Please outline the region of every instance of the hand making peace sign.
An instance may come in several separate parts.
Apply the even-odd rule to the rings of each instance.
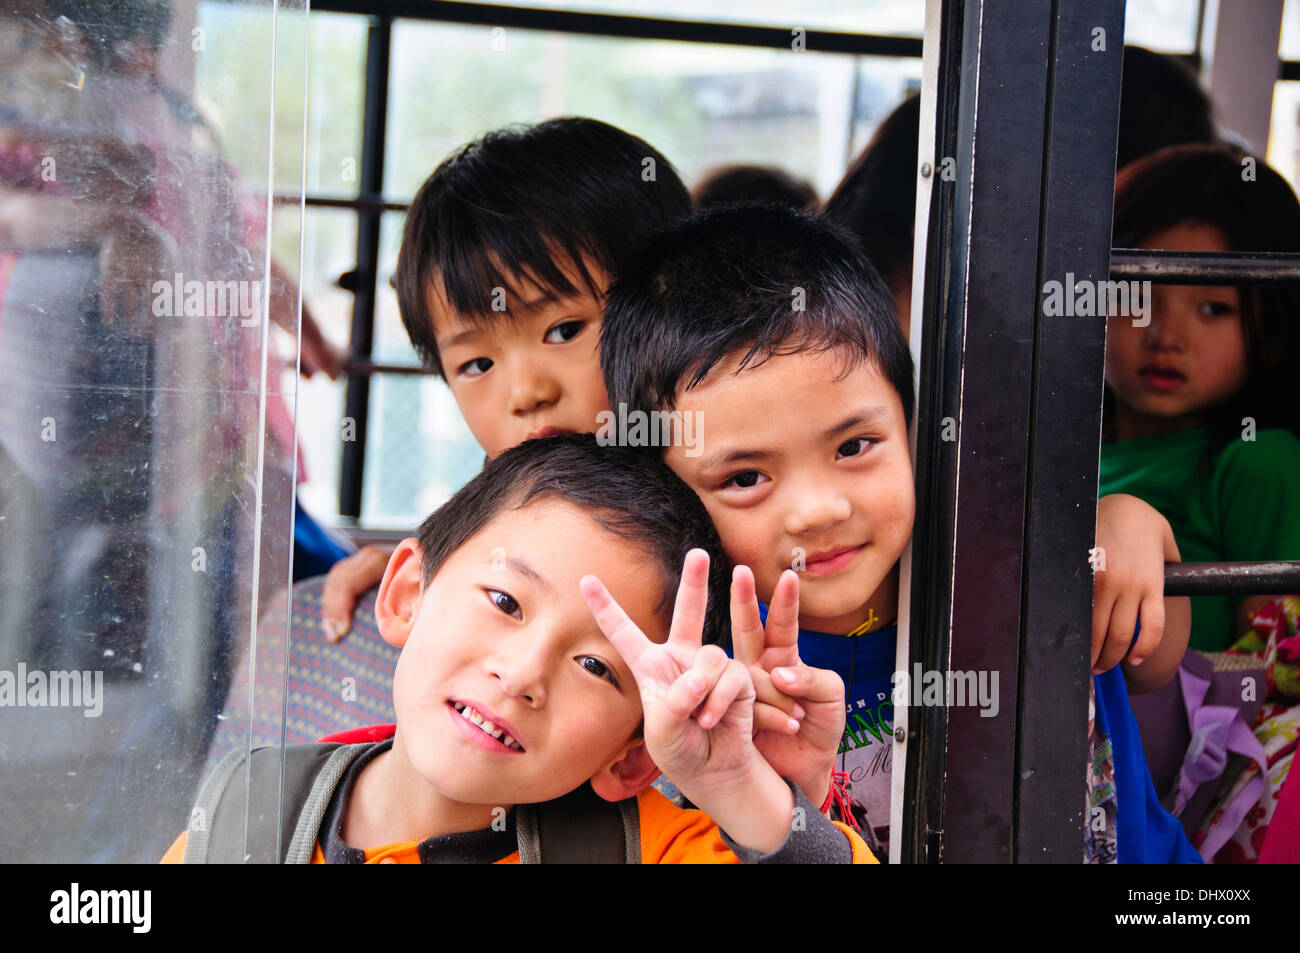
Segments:
[[[765,766],[753,743],[755,690],[748,669],[716,646],[701,646],[707,599],[708,555],[693,549],[686,555],[667,642],[661,644],[650,641],[626,614],[595,576],[584,576],[579,586],[600,628],[626,662],[641,692],[646,746],[655,763],[694,802],[702,806],[715,798],[730,798],[748,783],[750,773]]]
[[[814,805],[822,805],[830,791],[831,775],[845,724],[845,689],[842,679],[834,672],[806,666],[798,655],[799,583],[797,573],[787,569],[777,582],[764,626],[759,613],[752,572],[745,566],[735,567],[731,589],[731,614],[733,649],[736,659],[748,668],[757,693],[755,747],[780,776],[795,781]],[[790,714],[797,718],[795,732],[790,731]]]

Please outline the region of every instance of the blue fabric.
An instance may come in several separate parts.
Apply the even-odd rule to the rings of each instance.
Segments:
[[[887,735],[892,729],[892,702],[893,676],[896,665],[896,624],[853,639],[800,628],[798,635],[799,658],[807,665],[836,672],[845,683],[847,707],[851,710],[867,708],[867,722],[884,728]],[[760,601],[759,609],[762,622],[766,625],[768,607]],[[847,725],[846,732],[851,731],[852,725]],[[858,706],[859,699],[867,703]]]
[[[300,502],[295,500],[294,546],[293,561],[293,582],[325,574],[334,563],[349,555],[349,551],[345,549],[328,534],[303,508]]]
[[[799,655],[804,664],[836,672],[844,682],[846,691],[846,721],[838,753],[838,768],[847,774],[849,795],[859,819],[871,828],[884,856],[889,834],[894,708],[892,700],[893,677],[896,666],[897,626],[892,625],[870,633],[852,637],[828,634],[800,628],[798,636]],[[766,624],[768,607],[759,602],[761,619]]]
[[[1117,859],[1120,864],[1198,864],[1204,862],[1186,836],[1179,821],[1161,806],[1147,764],[1138,726],[1130,705],[1121,665],[1117,665],[1107,672],[1094,676],[1096,729],[1112,740],[1117,806]],[[1133,635],[1135,644],[1141,628]]]

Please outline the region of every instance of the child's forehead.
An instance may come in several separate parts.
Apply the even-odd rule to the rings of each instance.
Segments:
[[[693,402],[694,393],[705,403],[779,384],[786,385],[788,395],[792,390],[805,391],[829,385],[863,398],[900,397],[874,360],[843,348],[804,349],[797,346],[784,346],[770,353],[751,353],[748,347],[735,350],[708,369],[698,381],[693,380],[697,372],[684,375],[674,405]],[[836,408],[826,408],[828,414],[836,412]]]
[[[469,277],[452,283],[442,271],[433,271],[426,289],[426,301],[437,332],[448,333],[467,328],[489,330],[538,315],[557,303],[598,306],[610,279],[602,265],[591,256],[583,256],[581,269],[565,252],[557,251],[551,262],[568,287],[528,266],[507,263],[494,251],[485,252]]]

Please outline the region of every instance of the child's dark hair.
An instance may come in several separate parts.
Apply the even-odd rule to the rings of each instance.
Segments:
[[[911,279],[916,207],[916,176],[920,122],[920,96],[918,92],[905,100],[880,124],[868,145],[854,162],[825,205],[824,214],[830,220],[848,229],[858,237],[867,256],[893,292],[910,286]]]
[[[775,206],[741,205],[714,208],[660,235],[623,271],[610,293],[602,332],[601,361],[611,405],[646,411],[670,409],[681,392],[699,384],[716,364],[739,353],[741,368],[761,363],[773,355],[833,349],[848,356],[845,374],[861,361],[870,361],[897,392],[909,423],[913,403],[912,358],[894,315],[890,294],[850,233],[812,214]]]
[[[696,209],[740,202],[758,202],[783,205],[812,211],[818,204],[817,193],[811,184],[776,166],[744,165],[724,165],[711,170],[698,181],[692,191],[692,199]]]
[[[487,323],[508,318],[508,311],[494,310],[494,288],[514,289],[524,277],[551,293],[565,297],[579,292],[560,269],[569,262],[598,300],[602,293],[584,263],[584,256],[613,276],[631,253],[655,231],[691,214],[689,193],[668,160],[645,141],[611,125],[590,118],[559,118],[531,125],[509,125],[466,144],[441,163],[417,193],[408,212],[394,277],[401,317],[415,350],[434,372],[444,377],[426,297],[433,282],[438,280],[451,306],[468,321]]]
[[[488,462],[482,471],[422,523],[418,531],[424,584],[428,584],[447,558],[505,508],[521,508],[537,498],[563,500],[585,510],[605,530],[636,547],[655,568],[661,596],[655,610],[669,620],[680,580],[683,558],[692,547],[704,550],[709,555],[708,608],[703,636],[705,644],[729,645],[729,593],[731,566],[709,516],[698,496],[663,463],[626,448],[600,446],[593,434],[578,434],[526,441]]]
[[[1230,249],[1243,252],[1300,252],[1300,204],[1287,182],[1264,161],[1228,144],[1172,146],[1125,167],[1117,181],[1113,238],[1115,247],[1137,247],[1154,234],[1182,223],[1209,225],[1221,231]],[[1290,284],[1239,287],[1242,326],[1249,374],[1242,390],[1207,413],[1211,457],[1239,435],[1244,417],[1253,417],[1258,428],[1285,427],[1300,435],[1291,376],[1298,338],[1295,322],[1300,310],[1300,288]],[[1112,398],[1108,388],[1105,417],[1110,419]]]

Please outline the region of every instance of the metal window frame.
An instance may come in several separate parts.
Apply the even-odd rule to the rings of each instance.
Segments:
[[[1060,505],[1062,500],[1096,500],[1104,344],[1095,322],[1043,318],[1041,289],[1050,276],[1072,271],[1080,279],[1107,277],[1120,83],[1124,0],[1059,0],[1032,10],[1008,0],[944,0],[936,156],[954,156],[958,180],[934,192],[927,268],[917,455],[918,493],[911,600],[911,660],[926,670],[999,672],[999,716],[985,719],[976,706],[910,709],[903,842],[912,862],[1077,862],[1082,859],[1091,581],[1087,561],[1095,530],[1095,509]],[[1088,39],[1096,26],[1120,41],[1108,53],[1092,53]],[[955,420],[956,442],[942,440],[946,416]],[[1077,554],[1078,558],[1034,559],[1037,553]]]

